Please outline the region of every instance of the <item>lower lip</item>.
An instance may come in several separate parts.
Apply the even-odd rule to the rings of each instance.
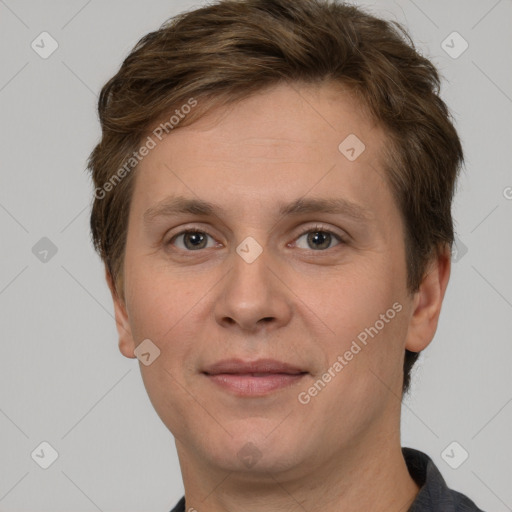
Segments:
[[[264,376],[254,376],[247,374],[225,374],[207,375],[208,378],[221,387],[238,395],[245,396],[261,396],[266,394],[289,386],[301,380],[306,374],[279,374],[268,374]]]

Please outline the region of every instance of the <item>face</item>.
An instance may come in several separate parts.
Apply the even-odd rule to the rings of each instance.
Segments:
[[[232,106],[211,113],[194,123],[171,132],[138,165],[130,212],[124,267],[125,302],[115,301],[121,352],[129,358],[144,339],[146,352],[158,349],[161,354],[148,365],[140,363],[144,383],[155,410],[177,440],[179,457],[208,466],[241,472],[309,469],[335,459],[335,455],[353,456],[366,443],[380,444],[398,428],[404,349],[422,350],[434,335],[440,297],[439,278],[411,297],[406,290],[405,251],[401,216],[385,180],[380,152],[386,142],[384,131],[363,116],[360,106],[344,91],[327,84],[320,86],[279,85]]]

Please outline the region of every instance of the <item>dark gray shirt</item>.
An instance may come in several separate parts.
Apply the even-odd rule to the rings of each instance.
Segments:
[[[446,483],[440,472],[429,456],[418,450],[406,447],[402,447],[402,452],[410,474],[420,488],[415,500],[407,512],[484,512],[474,504],[474,502],[464,495],[454,490],[448,488]],[[171,512],[185,512],[185,499],[183,496]]]

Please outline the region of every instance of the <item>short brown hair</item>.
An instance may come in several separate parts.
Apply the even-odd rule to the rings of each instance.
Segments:
[[[411,294],[418,290],[431,259],[441,250],[452,247],[454,236],[451,206],[457,174],[463,161],[463,150],[446,105],[439,96],[440,78],[432,63],[417,52],[409,35],[398,23],[380,19],[354,6],[328,0],[222,0],[214,4],[180,14],[164,23],[161,28],[144,36],[124,61],[119,70],[101,89],[98,106],[103,138],[90,154],[88,164],[96,190],[90,222],[94,246],[105,263],[119,295],[124,299],[123,264],[134,172],[129,172],[125,165],[151,127],[194,98],[198,106],[180,122],[180,127],[189,124],[215,106],[237,101],[280,82],[314,84],[329,80],[350,88],[375,121],[385,129],[389,142],[384,164],[387,179],[404,222],[408,289]],[[408,392],[411,369],[420,354],[405,350],[403,392]]]

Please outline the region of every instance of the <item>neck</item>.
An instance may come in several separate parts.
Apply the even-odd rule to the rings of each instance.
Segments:
[[[409,474],[401,449],[399,429],[395,436],[371,434],[337,453],[333,453],[329,459],[310,460],[293,469],[282,472],[242,473],[234,471],[223,471],[202,461],[195,460],[180,442],[176,442],[185,489],[186,509],[201,512],[262,512],[270,510],[286,512],[301,509],[311,512],[359,512],[366,509],[375,512],[407,512],[420,489]]]

